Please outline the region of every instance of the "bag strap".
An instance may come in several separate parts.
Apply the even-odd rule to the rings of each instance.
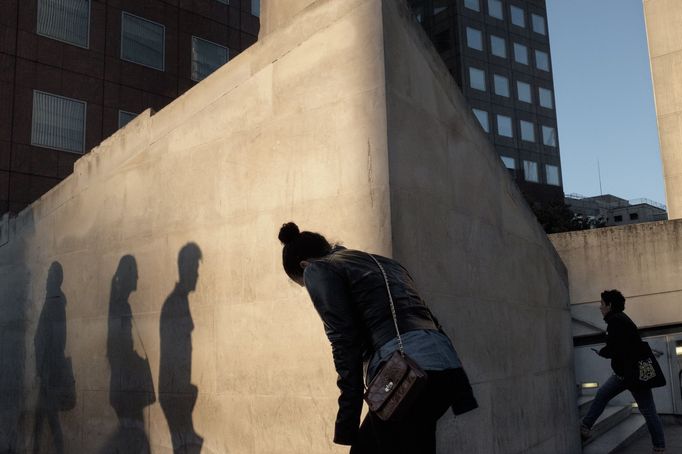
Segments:
[[[386,287],[389,299],[391,311],[397,336],[399,349],[401,356],[405,356],[402,340],[399,330],[394,302],[392,296],[386,273],[383,267],[379,262],[373,255],[368,253],[368,254],[377,265],[382,273]]]

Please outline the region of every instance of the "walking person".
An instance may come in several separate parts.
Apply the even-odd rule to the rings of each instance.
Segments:
[[[66,311],[67,300],[61,288],[63,281],[63,268],[59,262],[52,262],[48,272],[45,301],[41,311],[34,339],[36,370],[39,382],[39,392],[33,432],[33,453],[38,454],[43,451],[41,447],[43,424],[47,419],[52,436],[53,448],[49,451],[61,454],[65,452],[63,435],[59,416],[59,412],[71,410],[75,405],[76,395],[71,360],[65,356],[65,351],[67,336]]]
[[[320,234],[306,231],[300,232],[297,225],[291,222],[281,226],[278,239],[283,243],[283,266],[286,273],[293,281],[305,287],[323,322],[326,334],[331,344],[340,395],[333,442],[351,446],[351,454],[413,453],[428,454],[436,452],[436,423],[450,406],[457,415],[478,407],[468,380],[454,347],[419,294],[409,272],[395,260],[339,246],[333,246]],[[363,380],[363,365],[365,370],[365,383],[369,383],[399,347],[425,371],[427,380],[416,399],[399,420],[386,420],[371,410],[360,425],[364,391]]]
[[[637,403],[639,410],[644,417],[651,437],[654,453],[665,453],[665,443],[663,427],[657,412],[650,387],[634,386],[628,379],[631,367],[640,359],[642,341],[637,328],[633,321],[624,313],[625,299],[618,290],[608,290],[601,293],[600,310],[607,324],[607,345],[597,352],[602,357],[610,359],[614,374],[600,387],[590,408],[581,425],[581,438],[585,441],[591,434],[591,428],[602,413],[609,401],[625,390],[629,390]]]

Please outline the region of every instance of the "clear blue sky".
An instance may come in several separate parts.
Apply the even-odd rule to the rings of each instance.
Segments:
[[[645,27],[642,0],[546,0],[553,67],[564,190],[590,196],[600,194],[597,159],[600,163],[603,192],[629,199],[646,198],[665,204],[665,196]]]

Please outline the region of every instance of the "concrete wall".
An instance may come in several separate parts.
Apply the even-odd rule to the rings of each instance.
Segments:
[[[456,420],[449,415],[441,422],[440,452],[517,453],[580,453],[574,430],[576,415],[570,338],[570,322],[565,268],[502,163],[440,59],[418,27],[405,27],[404,23],[412,20],[408,11],[396,2],[384,2],[389,156],[393,253],[412,270],[428,301],[443,321],[466,365],[482,408]]]
[[[643,0],[653,83],[661,153],[664,172],[668,213],[670,219],[682,218],[682,78],[679,74],[682,70],[682,3],[677,0]]]
[[[677,323],[682,323],[682,286],[679,279],[682,274],[682,220],[675,220],[564,233],[550,235],[551,240],[566,266],[569,278],[572,312],[575,318],[600,328],[606,328],[598,309],[601,291],[608,289],[618,288],[626,298],[626,312],[638,326],[644,327]],[[592,333],[596,330],[584,325],[576,325],[575,335]]]
[[[567,282],[564,268],[429,43],[402,4],[389,0],[318,0],[157,114],[145,113],[76,163],[74,174],[6,225],[8,242],[0,247],[0,398],[0,451],[27,452],[38,442],[54,446],[47,423],[34,435],[34,422],[49,413],[39,406],[44,365],[35,363],[47,351],[54,357],[72,359],[77,393],[76,407],[57,416],[68,452],[140,452],[148,442],[153,453],[171,453],[173,444],[184,443],[191,452],[220,453],[323,453],[348,451],[331,444],[337,396],[331,353],[320,322],[304,291],[284,277],[276,234],[282,222],[292,219],[305,228],[326,233],[332,241],[397,257],[408,265],[459,348],[482,408],[456,419],[448,414],[440,428],[440,452],[579,452],[572,378]],[[53,271],[62,267],[63,281]]]

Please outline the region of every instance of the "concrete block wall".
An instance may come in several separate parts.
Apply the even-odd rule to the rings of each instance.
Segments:
[[[275,28],[269,26],[259,42],[158,113],[146,112],[76,163],[74,174],[8,223],[8,242],[0,247],[0,399],[0,451],[28,452],[38,443],[56,448],[47,420],[50,411],[41,390],[44,350],[62,363],[71,358],[77,396],[75,408],[57,415],[66,452],[140,452],[168,453],[182,444],[190,453],[317,453],[348,452],[331,444],[337,396],[331,353],[320,322],[304,291],[284,277],[276,231],[288,219],[352,247],[395,256],[406,263],[454,340],[472,378],[482,408],[456,419],[449,415],[440,426],[440,452],[577,452],[566,273],[429,43],[402,3],[389,0],[318,0]],[[46,336],[62,341],[44,347]],[[55,278],[55,263],[62,269],[63,279]]]
[[[574,430],[576,417],[570,336],[570,319],[565,268],[493,148],[441,60],[419,27],[404,26],[415,20],[401,2],[384,2],[384,40],[386,44],[386,87],[393,254],[412,270],[427,300],[443,322],[464,361],[483,408],[456,419],[449,414],[442,420],[438,452],[523,453],[580,452]]]
[[[682,217],[682,161],[680,157],[682,148],[682,79],[679,75],[682,64],[682,4],[676,0],[643,0],[644,14],[646,25],[657,119],[666,193],[666,201],[669,219],[678,219]]]
[[[572,313],[575,318],[601,328],[606,326],[598,309],[601,291],[608,289],[619,289],[626,298],[626,312],[639,327],[646,327],[682,323],[682,314],[679,303],[682,293],[679,277],[682,273],[682,219],[556,234],[550,235],[550,239],[567,267],[569,277]],[[589,334],[594,331],[582,326],[576,326],[576,335]]]

